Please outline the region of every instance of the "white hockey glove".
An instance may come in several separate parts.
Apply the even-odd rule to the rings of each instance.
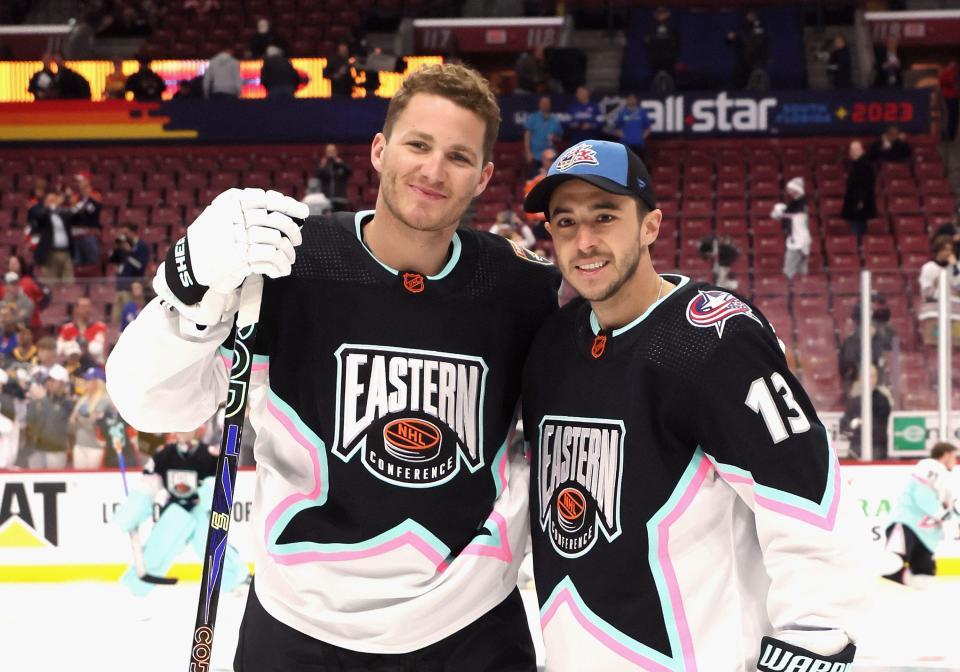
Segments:
[[[229,189],[219,195],[188,228],[186,236],[175,242],[168,251],[164,265],[166,286],[182,304],[191,305],[199,304],[208,289],[226,295],[234,291],[250,273],[259,273],[275,279],[289,274],[296,255],[294,249],[303,242],[297,222],[291,218],[305,219],[309,213],[308,206],[278,192],[249,189]]]

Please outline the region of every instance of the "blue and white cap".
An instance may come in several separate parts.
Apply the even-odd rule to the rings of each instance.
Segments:
[[[542,212],[549,221],[550,217],[548,211],[550,198],[554,189],[564,182],[573,179],[580,179],[610,193],[633,196],[640,199],[652,210],[656,208],[656,197],[648,170],[639,157],[622,143],[597,140],[586,140],[571,147],[560,154],[551,166],[546,176],[528,193],[523,205],[525,211],[531,213]]]

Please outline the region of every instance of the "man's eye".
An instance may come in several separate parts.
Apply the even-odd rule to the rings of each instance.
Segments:
[[[462,154],[456,153],[451,156],[453,161],[464,163],[469,163],[469,158]]]
[[[424,142],[418,141],[412,141],[406,144],[416,149],[421,149],[421,150],[426,148],[426,144]]]
[[[603,223],[607,223],[612,221],[616,218],[610,214],[601,214],[597,216],[597,221]]]

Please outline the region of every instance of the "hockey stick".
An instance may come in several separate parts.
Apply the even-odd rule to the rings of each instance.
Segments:
[[[139,538],[138,530],[134,529],[129,532],[134,561],[134,567],[139,579],[144,582],[159,585],[173,585],[177,583],[178,578],[164,577],[148,574],[146,571],[143,556],[142,545]],[[119,467],[122,479],[125,496],[129,496],[129,492],[127,482],[125,460],[122,449],[118,453]]]
[[[233,496],[253,358],[253,347],[256,335],[263,284],[262,276],[254,274],[247,277],[241,289],[240,306],[234,325],[233,353],[225,412],[223,434],[215,479],[211,515],[208,530],[194,636],[191,645],[190,672],[206,672],[209,668],[229,525],[232,512]]]

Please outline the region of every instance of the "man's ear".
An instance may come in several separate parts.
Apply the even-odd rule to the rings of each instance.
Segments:
[[[641,243],[647,246],[654,243],[658,237],[663,214],[660,209],[654,209],[645,215],[641,223]]]
[[[371,162],[375,170],[379,173],[382,171],[383,160],[383,156],[387,143],[387,139],[383,133],[377,133],[374,138],[371,147]]]

